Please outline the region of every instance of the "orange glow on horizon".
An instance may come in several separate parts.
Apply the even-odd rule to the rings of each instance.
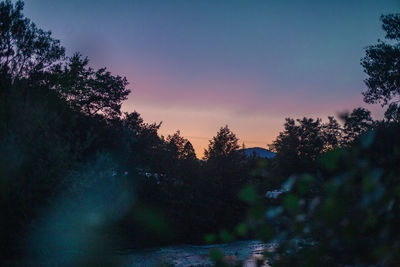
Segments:
[[[204,151],[208,146],[209,142],[222,126],[228,125],[231,130],[239,139],[240,146],[244,143],[246,147],[260,147],[267,148],[283,129],[283,125],[287,117],[295,118],[309,117],[316,118],[320,118],[324,121],[331,115],[337,116],[338,112],[342,112],[348,110],[361,106],[370,109],[375,117],[381,117],[382,110],[380,107],[368,105],[363,103],[361,97],[357,99],[348,99],[348,101],[339,103],[334,103],[330,106],[325,105],[324,107],[318,104],[298,112],[291,111],[278,113],[274,113],[266,111],[250,112],[242,112],[231,107],[221,107],[217,108],[196,106],[164,106],[157,103],[153,104],[136,98],[138,104],[134,104],[128,100],[123,106],[123,110],[130,112],[135,110],[141,114],[145,122],[150,123],[162,121],[162,125],[159,131],[159,135],[167,136],[180,130],[182,136],[188,139],[192,144],[199,159],[203,157]]]

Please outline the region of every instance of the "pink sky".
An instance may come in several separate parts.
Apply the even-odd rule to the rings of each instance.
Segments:
[[[180,130],[182,135],[191,141],[196,151],[198,157],[202,157],[210,139],[216,134],[219,128],[227,124],[240,140],[240,144],[245,143],[246,147],[267,147],[283,129],[283,125],[285,117],[300,118],[306,116],[315,118],[319,117],[325,120],[330,115],[336,115],[341,112],[362,106],[372,110],[375,117],[380,118],[383,110],[377,105],[372,106],[363,103],[361,94],[343,99],[330,99],[317,97],[309,99],[309,94],[317,90],[315,89],[300,90],[290,97],[278,93],[268,98],[261,98],[245,89],[254,86],[251,81],[234,81],[230,83],[225,80],[210,80],[202,83],[198,82],[191,87],[192,90],[185,94],[185,89],[178,86],[186,86],[174,83],[171,78],[156,74],[139,76],[136,80],[132,95],[123,106],[123,110],[128,111],[136,110],[141,113],[146,122],[163,122],[159,133],[166,136]],[[157,92],[152,88],[157,88]],[[230,94],[226,95],[227,90]]]
[[[91,65],[96,68],[106,66],[114,74],[127,77],[132,93],[123,105],[123,111],[138,111],[148,123],[164,121],[159,133],[166,135],[171,134],[178,130],[193,143],[199,158],[221,126],[228,125],[247,147],[257,146],[264,147],[272,142],[282,129],[285,117],[300,118],[304,116],[325,119],[329,115],[362,106],[372,109],[377,118],[382,117],[382,109],[376,106],[372,107],[363,103],[361,92],[366,89],[363,80],[365,76],[359,62],[366,47],[385,37],[378,17],[384,14],[400,12],[400,2],[396,0],[379,1],[371,0],[303,1],[226,1],[203,0],[199,1],[179,0],[174,1],[156,0],[135,1],[123,0],[106,1],[82,0],[59,1],[49,0],[25,1],[25,14],[41,28],[52,31],[53,35],[66,47],[68,56],[77,51],[89,57]]]

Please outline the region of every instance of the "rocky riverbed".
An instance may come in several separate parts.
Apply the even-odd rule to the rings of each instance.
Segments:
[[[274,244],[264,244],[259,241],[251,240],[253,241],[243,241],[226,244],[220,244],[205,246],[184,245],[155,248],[146,250],[123,251],[123,267],[133,266],[137,267],[158,266],[212,266],[212,262],[209,257],[210,250],[217,249],[224,253],[226,261],[233,262],[242,262],[243,266],[250,267],[257,266],[256,264],[257,260],[262,259],[263,251],[274,249]],[[266,261],[264,261],[264,266],[268,266]]]

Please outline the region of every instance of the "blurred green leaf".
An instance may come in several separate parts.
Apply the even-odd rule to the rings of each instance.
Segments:
[[[211,260],[215,262],[218,262],[222,260],[224,256],[223,252],[221,250],[213,248],[214,249],[210,249],[209,254]]]
[[[264,215],[265,209],[261,206],[252,206],[251,208],[250,206],[248,213],[249,211],[249,216],[253,218],[254,219],[259,219],[264,217]]]
[[[400,197],[400,185],[397,185],[394,190],[397,197]]]
[[[371,192],[373,189],[373,185],[370,178],[368,177],[363,177],[362,185],[364,193],[365,192]]]
[[[235,238],[234,237],[230,232],[224,229],[222,231],[221,229],[220,236],[221,240],[225,243],[228,243],[234,241]]]
[[[145,228],[158,235],[163,236],[161,235],[165,235],[169,232],[167,230],[168,228],[167,224],[162,214],[157,210],[151,207],[145,206],[138,206],[134,211],[134,219],[139,223]]]
[[[247,226],[243,223],[238,224],[235,228],[235,232],[240,236],[244,236],[247,232]]]
[[[257,193],[253,185],[247,185],[240,191],[238,196],[239,198],[240,199],[250,204],[253,203],[255,203],[257,200]]]
[[[262,238],[262,240],[268,241],[274,236],[275,232],[273,228],[270,224],[265,224],[260,227],[259,226],[258,232],[258,236]]]
[[[309,175],[304,175],[300,177],[297,182],[297,188],[300,194],[303,195],[308,192],[311,188],[315,180],[313,176]]]
[[[383,246],[380,246],[374,249],[374,255],[376,258],[380,260],[385,258],[387,254],[387,248]]]
[[[214,234],[206,234],[204,238],[205,240],[205,242],[210,244],[215,242],[217,238],[218,237]]]
[[[320,161],[325,168],[329,171],[332,171],[339,167],[338,164],[341,157],[344,154],[345,150],[346,149],[340,148],[324,153],[321,158]]]
[[[293,194],[287,194],[289,195],[285,195],[283,201],[283,205],[288,212],[292,214],[296,214],[299,210],[299,199]]]

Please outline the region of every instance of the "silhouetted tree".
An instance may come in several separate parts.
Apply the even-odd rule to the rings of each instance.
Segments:
[[[365,57],[361,59],[361,64],[364,68],[364,72],[369,76],[365,81],[368,88],[366,92],[363,93],[365,102],[370,103],[380,103],[384,105],[388,104],[391,100],[399,100],[400,94],[400,14],[381,15],[382,26],[386,33],[386,38],[392,42],[390,43],[386,43],[378,40],[378,44],[367,47]]]
[[[135,111],[131,113],[125,113],[123,119],[123,126],[128,130],[130,138],[131,162],[133,166],[145,169],[150,168],[154,172],[163,172],[165,169],[165,141],[158,135],[158,131],[161,126],[161,122],[149,124],[144,122],[142,118],[138,112]]]
[[[354,142],[358,137],[373,127],[375,123],[371,116],[371,112],[363,108],[356,108],[349,114],[343,114],[344,126],[344,135],[345,133],[344,139],[347,144]]]
[[[237,196],[241,188],[248,182],[247,175],[245,168],[245,156],[237,150],[239,149],[238,139],[234,133],[226,126],[220,128],[216,135],[209,142],[208,149],[205,150],[204,155],[206,162],[204,166],[204,175],[203,179],[202,192],[207,192],[208,198],[204,199],[207,207],[212,206],[212,209],[208,212],[211,216],[208,220],[208,229],[220,229],[223,227],[232,227],[243,215],[243,203],[239,202]],[[227,205],[229,205],[230,209],[226,209]]]
[[[12,84],[17,80],[28,77],[35,72],[40,72],[48,69],[53,64],[64,56],[64,48],[60,46],[60,42],[51,37],[51,32],[38,29],[35,24],[23,16],[22,11],[24,5],[22,1],[17,1],[14,6],[11,1],[8,0],[0,2],[0,67],[0,72],[3,78],[7,80]]]
[[[70,57],[68,62],[63,64],[59,64],[51,69],[51,76],[50,83],[52,86],[71,107],[79,110],[89,115],[102,114],[109,118],[115,118],[121,114],[120,110],[122,101],[126,100],[130,92],[126,87],[128,84],[126,77],[114,76],[104,68],[100,68],[95,72],[91,67],[87,67],[89,62],[87,58],[84,58],[78,53]]]
[[[343,130],[341,126],[338,122],[333,116],[329,116],[328,118],[329,122],[327,123],[322,124],[322,136],[323,134],[325,145],[324,143],[325,148],[324,149],[325,151],[337,148],[343,141]]]
[[[277,153],[276,158],[278,164],[282,169],[284,165],[286,175],[295,172],[301,172],[310,167],[310,165],[321,153],[325,149],[327,140],[329,139],[330,145],[335,142],[333,138],[335,131],[326,132],[326,136],[330,137],[326,139],[323,133],[323,126],[320,119],[315,120],[311,118],[296,119],[298,123],[297,125],[293,119],[287,118],[284,127],[284,131],[280,133],[270,147],[273,150]],[[330,121],[331,127],[334,130],[334,122]]]
[[[200,165],[195,153],[194,149],[190,141],[187,141],[184,146],[179,158],[180,160],[181,171],[185,182],[187,184],[193,185],[194,183],[193,179],[199,179],[200,168]],[[196,188],[192,188],[192,190],[196,190]]]
[[[386,111],[385,112],[384,117],[385,115],[385,120],[389,122],[393,122],[400,123],[400,107],[399,105],[395,103],[391,103],[388,107]]]
[[[196,154],[194,149],[190,141],[187,141],[186,144],[185,144],[181,154],[181,159],[186,160],[197,160]]]
[[[183,173],[182,172],[182,164],[181,160],[183,151],[185,145],[188,141],[186,138],[182,137],[179,130],[172,135],[168,135],[165,141],[165,146],[166,150],[165,157],[165,170],[164,172],[173,177],[182,177]]]
[[[226,158],[232,157],[238,154],[239,145],[238,144],[238,139],[234,133],[230,131],[229,127],[226,125],[225,127],[221,127],[219,131],[216,136],[212,138],[209,142],[208,148],[204,152],[204,159],[207,160]]]
[[[189,141],[180,135],[180,131],[178,129],[178,131],[173,134],[174,135],[169,135],[166,139],[167,146],[168,150],[171,154],[171,158],[172,157],[178,160],[179,159],[180,159],[184,148],[186,143]]]

